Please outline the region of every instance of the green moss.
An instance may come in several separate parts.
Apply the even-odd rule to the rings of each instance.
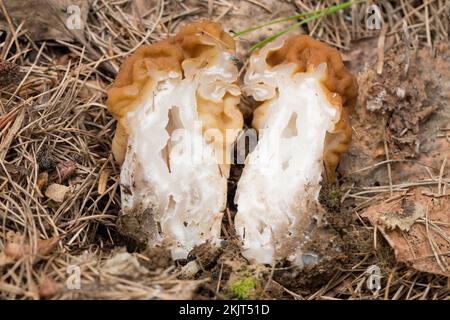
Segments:
[[[244,277],[246,278],[239,279],[233,282],[230,286],[230,290],[234,297],[240,300],[246,300],[254,298],[257,285],[257,281],[255,278],[251,277]]]
[[[341,208],[341,193],[339,185],[336,183],[329,183],[323,182],[322,187],[319,194],[319,201],[322,206],[330,212],[340,212]]]
[[[330,191],[329,195],[331,200],[336,201],[338,200],[338,192],[335,190],[331,190],[333,191]]]

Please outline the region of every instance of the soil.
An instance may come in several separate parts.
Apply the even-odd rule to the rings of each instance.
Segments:
[[[141,265],[152,271],[157,270],[163,270],[173,265],[173,262],[170,251],[164,248],[160,247],[155,247],[151,248],[148,248],[141,253],[146,259],[141,258],[140,261]]]
[[[344,177],[351,176],[350,181],[367,185],[389,184],[384,166],[361,172],[354,172],[359,169],[368,167],[386,159],[385,142],[391,159],[400,161],[392,164],[393,181],[405,181],[413,179],[425,179],[429,177],[426,169],[417,169],[417,162],[437,173],[442,162],[441,155],[448,154],[448,143],[441,137],[443,133],[439,128],[446,128],[450,122],[450,76],[449,44],[440,44],[438,57],[433,57],[427,48],[414,51],[404,47],[392,49],[386,53],[383,75],[378,75],[373,68],[368,68],[359,74],[358,81],[360,88],[357,107],[353,116],[352,124],[354,133],[349,151],[342,157],[339,170]]]

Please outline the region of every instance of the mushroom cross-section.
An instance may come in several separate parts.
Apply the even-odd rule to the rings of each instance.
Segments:
[[[286,40],[278,39],[252,55],[244,80],[243,91],[254,98],[260,104],[254,113],[253,126],[258,130],[259,138],[257,146],[247,157],[243,173],[238,183],[235,201],[238,207],[238,212],[235,218],[235,226],[238,234],[243,241],[243,255],[249,259],[261,263],[271,263],[281,260],[288,260],[302,267],[314,253],[306,252],[302,249],[313,231],[320,222],[323,212],[318,200],[322,176],[329,181],[335,180],[335,171],[341,154],[347,150],[351,137],[350,114],[355,105],[357,90],[357,84],[355,79],[344,66],[338,51],[308,36],[298,36]]]
[[[170,249],[174,259],[186,258],[192,248],[207,241],[218,244],[220,236],[221,222],[226,203],[228,170],[227,151],[243,124],[242,115],[237,107],[240,97],[240,90],[237,84],[238,72],[233,59],[235,47],[233,39],[216,23],[204,21],[187,25],[176,35],[158,43],[141,47],[124,62],[114,83],[108,92],[108,108],[117,120],[117,126],[112,145],[112,150],[116,160],[122,164],[120,180],[122,195],[122,215],[136,217],[142,224],[139,228],[144,228],[145,242],[150,246],[161,245]]]

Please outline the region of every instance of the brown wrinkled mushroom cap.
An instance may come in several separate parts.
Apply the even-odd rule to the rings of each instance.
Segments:
[[[269,52],[265,61],[271,68],[281,64],[293,63],[297,65],[296,72],[307,72],[312,70],[317,66],[323,63],[327,64],[326,75],[322,81],[323,88],[329,100],[337,109],[340,114],[340,120],[336,123],[333,131],[327,133],[324,146],[324,162],[326,173],[326,178],[330,181],[335,180],[335,173],[341,154],[347,151],[352,136],[352,132],[350,116],[355,106],[357,98],[358,87],[356,79],[348,70],[344,65],[341,57],[339,51],[309,36],[303,35],[293,37],[285,41],[284,45],[280,48]]]
[[[189,24],[180,29],[179,34],[154,44],[142,46],[124,61],[114,82],[108,91],[107,107],[118,121],[115,135],[112,144],[112,150],[117,162],[122,163],[125,156],[128,137],[127,127],[124,119],[126,114],[131,111],[138,105],[145,93],[144,87],[151,87],[155,81],[150,76],[148,70],[168,71],[182,72],[181,64],[184,60],[189,59],[199,60],[206,65],[214,61],[218,49],[235,50],[235,43],[231,36],[224,32],[219,23],[207,21],[201,21]],[[239,111],[228,108],[226,116],[221,116],[220,122],[228,121],[228,123],[220,123],[225,127],[242,127],[242,116]],[[215,43],[208,42],[207,38],[213,39]]]

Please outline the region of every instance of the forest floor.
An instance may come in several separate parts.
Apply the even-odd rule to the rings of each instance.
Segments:
[[[182,24],[202,18],[219,21],[228,32],[236,32],[278,18],[331,5],[333,1],[212,0],[194,1],[89,0],[32,0],[27,18],[10,0],[0,1],[0,112],[0,299],[184,299],[450,299],[450,93],[450,0],[412,1],[377,1],[383,18],[380,29],[367,30],[367,3],[362,3],[303,25],[291,33],[311,35],[340,50],[346,65],[358,78],[359,88],[358,104],[352,118],[353,140],[338,169],[339,186],[323,186],[320,200],[327,210],[328,225],[340,235],[342,254],[326,257],[319,265],[301,271],[286,265],[265,266],[249,264],[242,256],[232,223],[236,208],[231,202],[242,167],[233,165],[229,185],[229,205],[223,221],[223,244],[221,248],[196,247],[186,261],[173,261],[164,249],[139,250],[117,230],[116,223],[120,210],[119,166],[113,160],[110,147],[116,123],[105,107],[107,89],[114,79],[124,58],[142,44],[153,43],[175,33]],[[284,22],[237,38],[237,58],[245,69],[250,46],[290,24]],[[69,31],[64,27],[68,3],[79,4],[82,24],[81,30]],[[244,98],[240,106],[248,125],[253,105]],[[380,289],[374,291],[374,273],[380,276]],[[73,281],[79,272],[81,279],[80,287]],[[192,273],[193,261],[200,269]]]

